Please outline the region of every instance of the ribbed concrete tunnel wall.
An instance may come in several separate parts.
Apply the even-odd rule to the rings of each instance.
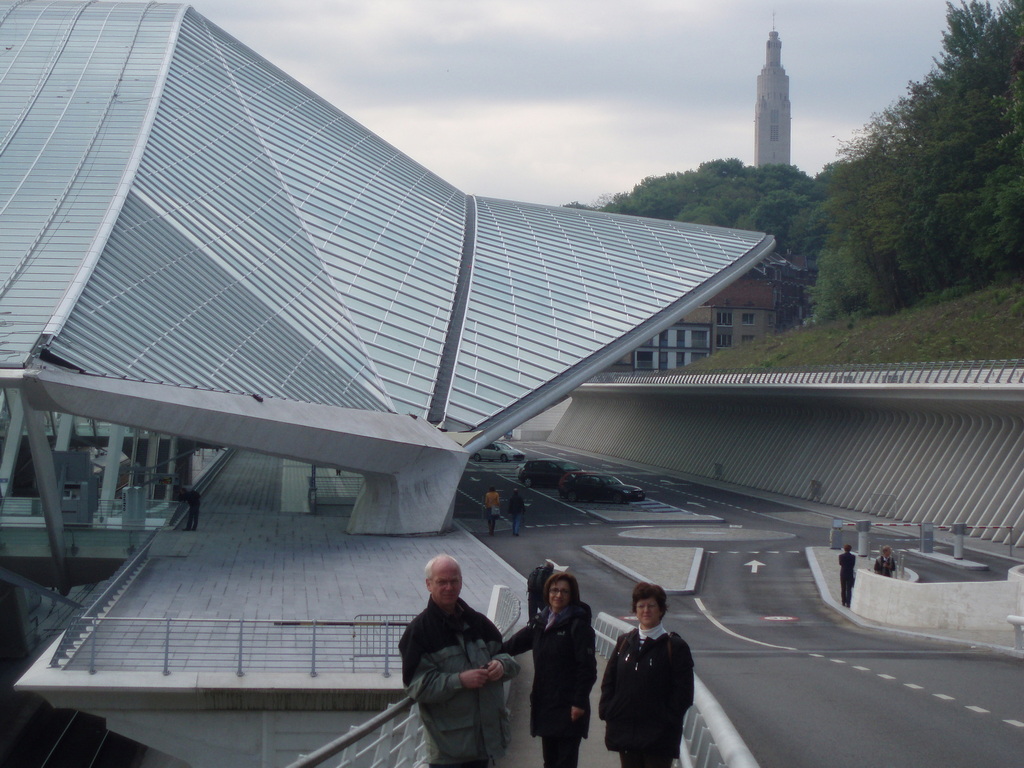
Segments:
[[[828,394],[713,392],[706,388],[659,393],[596,385],[576,390],[570,407],[548,439],[554,443],[802,499],[811,499],[842,508],[867,512],[905,522],[968,523],[974,536],[1002,542],[1013,536],[1015,546],[1024,544],[1024,407],[1012,397],[936,399],[934,395],[905,397]]]

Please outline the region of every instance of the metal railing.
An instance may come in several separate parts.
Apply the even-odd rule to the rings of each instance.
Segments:
[[[339,768],[355,765],[373,768],[402,768],[421,764],[425,755],[424,733],[418,709],[411,698],[406,697],[343,736],[289,764],[286,768],[314,768],[339,755],[333,764]],[[497,585],[493,588],[487,615],[506,639],[515,628],[521,611],[521,603],[508,586]]]
[[[249,673],[290,673],[307,672],[312,678],[321,672],[378,672],[387,678],[399,664],[398,641],[408,622],[384,619],[367,621],[170,619],[108,617],[87,619],[83,633],[71,640],[74,645],[63,669],[88,669],[91,675],[101,671],[135,671],[160,670],[165,676],[177,672],[233,670],[239,677]]]
[[[589,379],[587,383],[690,385],[753,384],[797,384],[914,385],[927,384],[1018,385],[1024,383],[1024,359],[1010,360],[909,363],[884,365],[845,365],[755,369],[750,368],[688,373],[677,372],[625,373],[603,373]]]
[[[417,708],[410,699],[406,698],[340,738],[290,764],[286,768],[315,768],[334,758],[332,765],[342,768],[355,765],[377,768],[401,768],[418,765],[422,758],[422,728]],[[758,764],[718,702],[695,675],[695,703],[686,714],[682,745],[683,765],[689,768],[758,768]],[[613,651],[618,638],[633,626],[602,612],[594,622],[597,652],[608,658]],[[497,593],[503,589],[512,597],[507,587],[496,587],[491,600],[491,610],[506,597]],[[514,625],[499,628],[506,637]]]

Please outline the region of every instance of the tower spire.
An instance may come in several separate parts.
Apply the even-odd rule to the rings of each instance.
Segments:
[[[755,152],[754,165],[758,167],[769,164],[791,164],[791,108],[789,98],[789,81],[781,62],[781,41],[775,28],[775,19],[773,14],[773,28],[769,34],[766,46],[766,62],[757,80],[757,99],[755,107]]]

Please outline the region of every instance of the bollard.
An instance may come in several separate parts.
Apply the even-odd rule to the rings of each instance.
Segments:
[[[953,551],[953,556],[955,560],[963,560],[964,538],[967,526],[963,523],[954,523],[951,527],[954,538]]]
[[[920,523],[920,553],[933,553],[934,531],[934,523]]]
[[[870,554],[870,534],[871,524],[870,520],[865,520],[861,521],[857,521],[856,525],[858,537],[857,550],[858,557],[868,557]]]
[[[844,521],[841,519],[833,518],[832,525],[830,532],[830,549],[834,550],[838,550],[842,548],[843,529]]]

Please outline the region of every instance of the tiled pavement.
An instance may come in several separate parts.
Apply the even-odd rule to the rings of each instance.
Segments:
[[[305,497],[305,485],[287,480],[292,468],[281,459],[253,454],[238,454],[203,498],[198,532],[166,531],[158,533],[149,562],[112,610],[111,616],[232,619],[345,620],[361,613],[418,613],[426,603],[423,566],[434,555],[445,551],[458,559],[464,571],[464,598],[474,606],[486,609],[494,583],[503,583],[523,590],[525,579],[464,531],[433,537],[348,536],[344,531],[348,518],[280,510],[301,508],[297,487]]]

